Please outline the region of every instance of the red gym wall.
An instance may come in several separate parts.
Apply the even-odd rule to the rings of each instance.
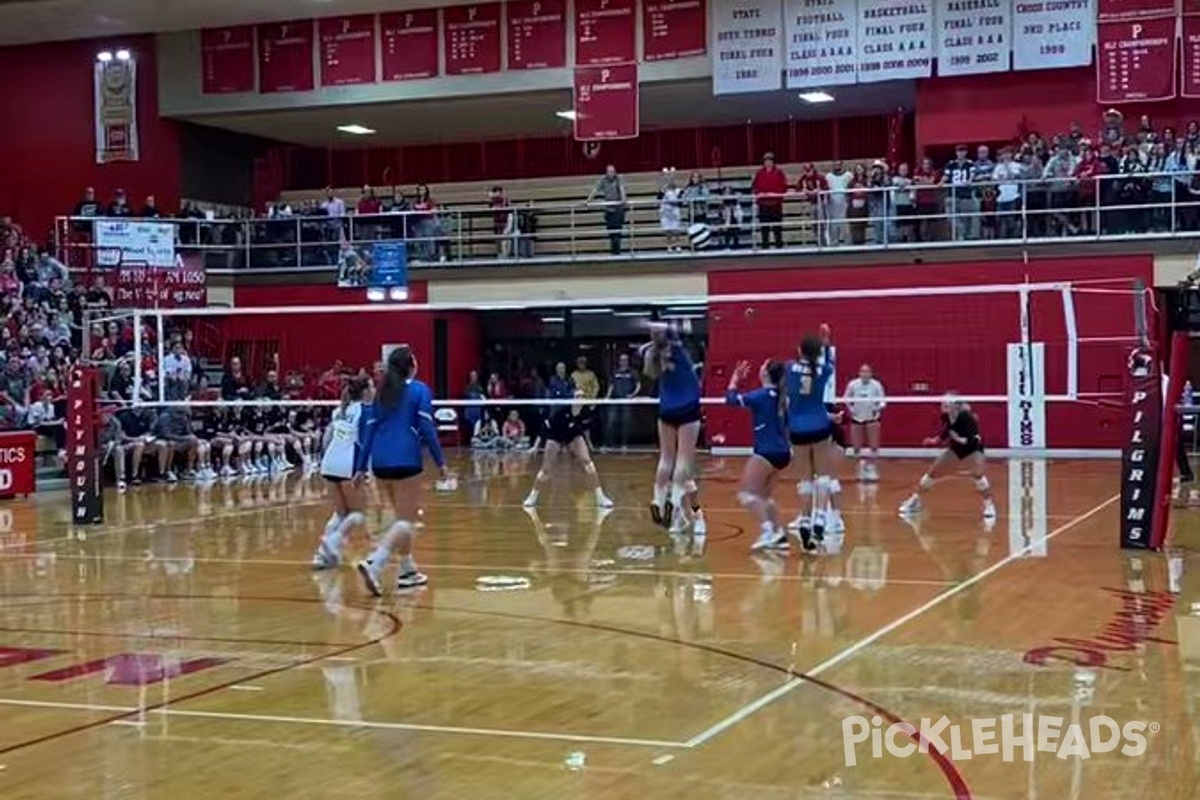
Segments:
[[[0,154],[0,215],[11,214],[39,241],[50,230],[54,216],[68,213],[87,186],[94,186],[101,202],[109,202],[115,189],[124,187],[134,208],[140,208],[147,194],[156,194],[160,208],[177,209],[181,188],[181,156],[177,123],[158,116],[157,95],[157,69],[153,36],[129,36],[114,40],[89,40],[0,48],[0,75],[6,76],[0,99]],[[137,109],[141,160],[137,162],[96,165],[93,100],[93,65],[97,51],[127,46],[137,57]]]
[[[477,368],[481,346],[479,325],[472,312],[407,312],[398,310],[394,313],[371,313],[311,314],[284,312],[261,316],[215,316],[206,320],[219,326],[227,346],[237,341],[276,342],[283,369],[325,370],[339,359],[348,367],[370,366],[380,359],[382,345],[388,343],[409,343],[422,361],[422,378],[432,385],[433,371],[434,319],[445,319],[448,323],[448,382],[456,390],[470,369]],[[342,289],[332,285],[248,286],[235,288],[235,307],[364,305],[368,302],[363,291]],[[411,302],[422,303],[427,300],[427,286],[418,280],[409,284]]]
[[[756,366],[766,358],[791,358],[802,335],[826,321],[832,325],[839,352],[839,393],[864,361],[870,363],[891,395],[927,395],[935,399],[949,390],[991,395],[1007,394],[1006,345],[1020,341],[1019,304],[1015,294],[912,298],[869,298],[871,288],[954,286],[1119,279],[1105,288],[1129,289],[1135,279],[1152,286],[1152,256],[1123,256],[1106,259],[1064,258],[1024,263],[1017,260],[951,264],[815,269],[725,271],[709,273],[709,295],[853,289],[865,295],[852,300],[715,304],[710,306],[706,393],[711,397],[724,393],[731,367],[744,358]],[[1050,447],[1094,448],[1119,446],[1125,425],[1123,413],[1111,400],[1108,406],[1080,402],[1047,404],[1047,443]],[[1046,391],[1051,394],[1066,392],[1066,349],[1062,302],[1059,293],[1032,293],[1030,311],[1033,340],[1045,340]],[[1079,337],[1130,337],[1133,331],[1133,297],[1124,291],[1114,294],[1074,293]],[[1112,341],[1079,346],[1079,391],[1084,392],[1121,392],[1128,345]],[[937,429],[937,403],[891,406],[886,413],[885,446],[914,446]],[[713,407],[708,416],[711,435],[724,434],[728,446],[748,446],[751,432],[743,411]],[[1007,446],[1007,416],[1002,403],[977,404],[986,440],[994,446]]]

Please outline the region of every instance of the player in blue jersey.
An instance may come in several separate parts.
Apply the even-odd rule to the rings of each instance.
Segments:
[[[695,466],[697,445],[701,424],[701,386],[691,357],[674,330],[664,323],[653,323],[650,327],[652,340],[641,348],[645,374],[658,380],[659,408],[658,432],[660,453],[656,474],[651,514],[656,523],[669,526],[672,533],[682,532],[690,520],[695,536],[705,536],[707,532],[705,519],[699,505]]]
[[[397,588],[403,590],[425,585],[429,579],[418,570],[412,555],[413,538],[420,505],[420,476],[423,470],[423,448],[428,450],[445,480],[446,468],[433,419],[432,393],[428,386],[414,377],[417,371],[417,360],[408,346],[403,345],[392,351],[388,358],[382,383],[375,401],[362,409],[359,426],[359,446],[355,460],[356,480],[361,481],[369,464],[383,496],[394,511],[394,521],[379,538],[372,554],[357,565],[368,591],[375,596],[382,596],[381,574],[395,550],[400,550],[401,560]]]
[[[554,406],[546,422],[543,437],[547,441],[543,464],[536,477],[534,486],[524,502],[526,508],[537,507],[541,490],[549,478],[551,466],[558,461],[560,454],[569,453],[578,460],[588,478],[598,507],[604,509],[613,508],[613,501],[604,493],[586,438],[591,423],[594,406],[584,406],[585,393],[580,389],[573,389],[573,404]]]
[[[752,547],[753,551],[769,549],[787,549],[787,534],[779,528],[776,506],[772,494],[777,477],[791,463],[791,449],[788,438],[785,367],[781,362],[770,360],[763,363],[759,371],[760,388],[745,394],[739,392],[740,384],[750,376],[750,367],[747,361],[739,362],[731,378],[726,395],[727,404],[750,409],[753,419],[753,455],[746,462],[738,495],[739,503],[754,515],[760,526],[761,534]]]
[[[813,551],[824,538],[830,482],[832,423],[825,404],[826,388],[835,370],[834,353],[824,347],[820,338],[807,334],[801,342],[797,360],[789,363],[787,369],[788,421],[790,442],[795,448],[793,456],[800,466],[801,479],[798,489],[801,500],[801,508],[796,527],[805,551]],[[811,507],[807,502],[811,495]]]

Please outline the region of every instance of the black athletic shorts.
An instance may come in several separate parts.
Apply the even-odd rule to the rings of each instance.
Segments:
[[[323,474],[322,477],[324,481],[334,484],[340,484],[352,480],[351,478],[340,476],[332,476]]]
[[[664,424],[677,429],[685,425],[701,421],[701,408],[699,404],[697,404],[680,409],[665,411],[660,410],[659,418]]]
[[[984,449],[982,444],[978,442],[961,443],[951,442],[948,448],[958,459],[964,459],[976,453],[983,453]]]
[[[405,480],[420,475],[423,471],[422,467],[418,466],[416,467],[373,467],[372,471],[375,477],[380,480]]]
[[[792,444],[797,446],[804,445],[813,445],[825,441],[831,437],[833,425],[821,431],[809,432],[790,432],[789,437]]]
[[[791,462],[791,452],[777,453],[766,453],[756,452],[755,454],[769,463],[775,470],[780,471],[787,469]]]

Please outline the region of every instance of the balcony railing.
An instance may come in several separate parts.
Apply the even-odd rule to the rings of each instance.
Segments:
[[[1200,172],[1096,176],[1088,181],[1071,178],[881,187],[767,197],[744,194],[714,194],[706,199],[683,199],[668,207],[659,199],[631,199],[625,203],[533,203],[500,209],[480,206],[331,217],[159,220],[176,224],[177,245],[185,253],[200,253],[206,270],[266,272],[338,269],[344,280],[355,281],[369,269],[372,247],[380,242],[405,242],[411,267],[637,259],[715,257],[723,254],[844,252],[1094,240],[1187,237],[1200,235]],[[92,234],[95,218],[61,217],[56,228],[60,257],[74,269],[100,264]],[[771,222],[770,206],[782,207],[782,220]],[[675,217],[679,220],[677,235],[665,229]]]

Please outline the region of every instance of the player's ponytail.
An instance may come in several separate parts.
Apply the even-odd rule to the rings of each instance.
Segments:
[[[802,340],[800,346],[800,354],[803,360],[807,361],[812,375],[815,377],[818,371],[818,363],[823,351],[822,341],[812,334],[806,334]]]
[[[781,423],[787,424],[787,394],[785,384],[785,378],[786,372],[784,364],[779,361],[773,360],[768,363],[766,370],[768,378],[776,389],[777,412]]]
[[[403,400],[407,389],[407,382],[415,369],[415,360],[411,348],[406,345],[402,345],[395,348],[389,355],[387,359],[385,373],[379,393],[379,403],[384,410],[390,412],[399,406]]]

